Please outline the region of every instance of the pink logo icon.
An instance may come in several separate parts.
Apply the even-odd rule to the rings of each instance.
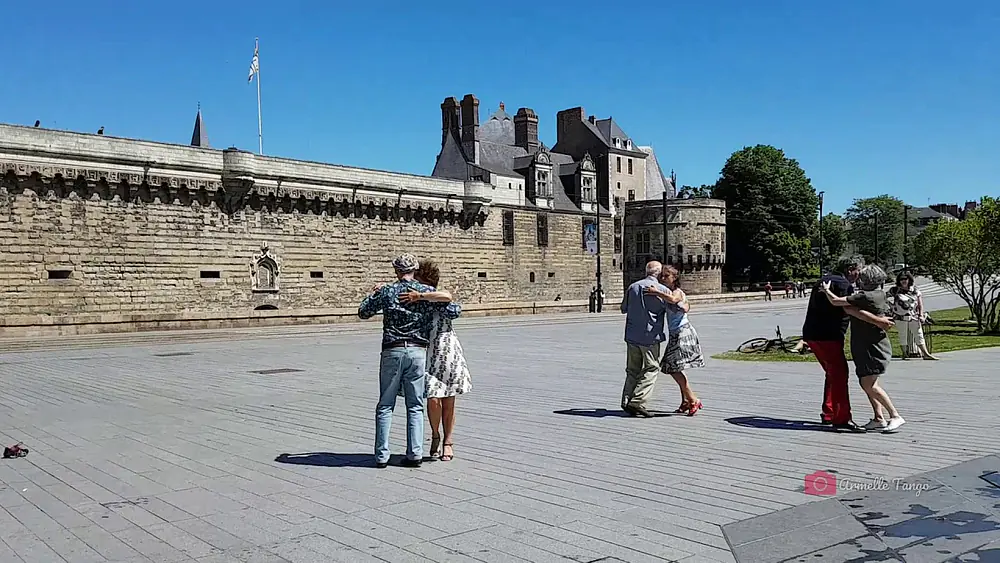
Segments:
[[[823,471],[816,471],[816,472],[806,475],[804,479],[804,493],[817,496],[832,496],[836,494],[837,488],[836,476],[830,473]]]

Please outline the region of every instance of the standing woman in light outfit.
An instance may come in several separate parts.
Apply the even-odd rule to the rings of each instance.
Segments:
[[[893,319],[897,328],[903,359],[907,361],[912,353],[909,342],[913,342],[924,360],[938,360],[928,351],[922,329],[924,314],[922,295],[915,285],[913,275],[903,272],[898,274],[895,286],[888,291],[888,295],[892,302]]]
[[[441,461],[451,461],[454,457],[452,436],[455,424],[455,400],[457,395],[464,394],[472,389],[471,377],[461,345],[452,328],[451,320],[435,313],[429,339],[426,384],[428,418],[432,429],[430,457],[439,457]],[[421,260],[414,277],[422,283],[437,288],[440,281],[440,269],[433,260]],[[399,296],[402,302],[425,301],[452,302],[452,295],[444,290],[426,293],[410,292]]]
[[[661,361],[661,371],[670,375],[679,386],[682,402],[676,413],[684,413],[692,417],[704,406],[691,388],[687,377],[684,372],[688,369],[704,367],[704,360],[697,333],[687,317],[690,307],[685,294],[680,288],[679,272],[673,266],[663,266],[659,281],[669,289],[669,293],[662,292],[654,286],[647,288],[646,293],[657,296],[666,301],[669,335],[666,350]],[[671,303],[667,298],[680,299],[678,303]]]

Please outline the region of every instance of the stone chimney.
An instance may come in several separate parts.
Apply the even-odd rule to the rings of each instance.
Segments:
[[[538,133],[538,117],[532,109],[528,108],[519,108],[513,120],[514,122],[515,145],[524,148],[530,154],[534,154],[537,150],[539,146]]]
[[[567,140],[574,125],[579,122],[583,122],[586,116],[584,109],[581,107],[577,107],[560,111],[557,114],[557,143]]]
[[[447,97],[441,105],[442,119],[442,147],[443,147],[449,133],[452,133],[456,139],[460,139],[460,127],[461,121],[459,101],[454,97]]]
[[[473,94],[466,94],[461,101],[461,121],[462,125],[461,134],[462,146],[468,159],[473,163],[478,165],[480,161],[479,114],[479,101]]]

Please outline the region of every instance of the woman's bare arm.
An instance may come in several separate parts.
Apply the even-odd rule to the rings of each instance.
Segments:
[[[822,287],[826,296],[831,304],[838,307],[849,307],[850,305],[846,298],[837,296],[830,290],[830,286],[829,282],[822,284]]]
[[[401,301],[408,303],[419,301],[438,302],[452,302],[452,295],[450,292],[437,290],[439,291],[421,293],[416,291],[410,291],[399,295]]]
[[[663,292],[654,286],[650,286],[645,289],[645,293],[647,294],[656,296],[671,304],[676,304],[682,302],[684,298],[682,292],[678,291]]]

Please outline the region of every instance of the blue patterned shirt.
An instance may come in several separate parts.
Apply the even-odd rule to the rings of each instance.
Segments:
[[[403,341],[427,345],[433,322],[433,314],[438,313],[448,319],[457,319],[461,313],[461,306],[456,303],[418,301],[413,303],[402,303],[399,299],[400,294],[412,291],[423,293],[436,291],[433,287],[411,280],[401,280],[395,283],[387,285],[365,298],[359,307],[358,316],[362,319],[368,319],[381,312],[383,316],[383,347]]]

